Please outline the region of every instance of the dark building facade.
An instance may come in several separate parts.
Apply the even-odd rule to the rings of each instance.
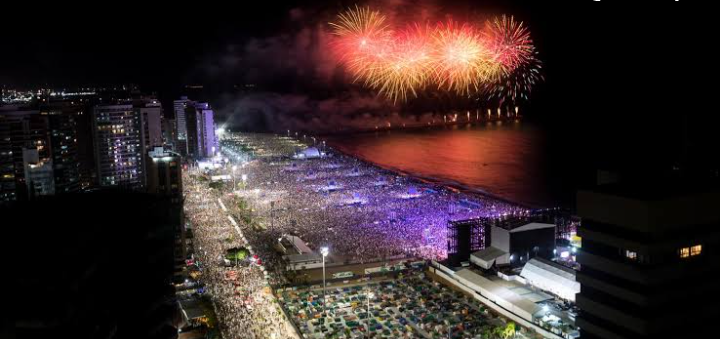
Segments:
[[[162,106],[158,100],[154,98],[144,98],[142,99],[136,99],[133,104],[136,111],[140,118],[141,139],[143,146],[143,155],[154,149],[154,147],[163,147],[162,121],[163,117],[163,110]]]
[[[214,122],[214,114],[208,103],[192,102],[187,105],[185,113],[187,136],[187,156],[194,158],[208,158],[215,155],[216,147],[216,140]]]
[[[173,106],[175,126],[176,138],[174,139],[175,147],[175,151],[179,153],[184,156],[187,155],[187,130],[186,111],[188,107],[194,102],[189,100],[187,96],[184,96],[179,99],[173,102]]]
[[[153,194],[157,194],[170,197],[173,202],[180,203],[182,199],[182,169],[180,156],[176,153],[164,150],[163,147],[157,147],[152,151],[148,152],[148,156],[146,160],[147,166],[147,191]]]
[[[72,193],[80,190],[80,164],[78,154],[78,118],[83,112],[77,107],[62,105],[46,106],[36,110],[19,109],[0,112],[0,131],[2,142],[0,142],[0,167],[2,182],[2,200],[27,200],[39,195],[46,195]]]
[[[469,260],[471,253],[485,248],[486,237],[485,236],[486,228],[484,223],[485,219],[474,219],[454,221],[449,222],[447,227],[448,231],[448,261],[451,266],[460,266],[461,263]]]
[[[176,140],[177,140],[177,135],[176,124],[175,119],[163,117],[161,123],[163,143],[163,146],[168,149],[179,153]]]
[[[490,269],[494,266],[522,266],[531,259],[538,257],[548,259],[552,257],[555,242],[556,224],[537,222],[541,218],[521,217],[508,217],[488,219],[485,224],[487,235],[486,239],[487,245],[485,249],[471,254],[470,261],[485,269]]]
[[[659,182],[650,187],[639,188],[616,185],[601,187],[596,190],[578,192],[577,209],[584,222],[577,232],[582,238],[582,248],[577,256],[581,267],[576,279],[581,283],[581,292],[577,296],[577,304],[581,311],[577,320],[583,338],[652,338],[693,337],[705,332],[717,317],[717,277],[720,272],[720,254],[717,249],[720,242],[720,194],[717,189],[702,187],[690,188],[665,182]]]
[[[9,251],[16,254],[20,263],[14,279],[15,292],[22,296],[22,302],[13,303],[13,316],[7,322],[14,322],[12,337],[25,338],[177,338],[177,330],[173,325],[178,313],[171,280],[174,262],[173,230],[178,226],[168,213],[171,203],[167,198],[139,193],[96,190],[92,192],[50,197],[34,202],[15,202],[8,206],[0,206],[0,214],[13,242]]]
[[[78,150],[78,119],[82,117],[83,113],[82,109],[78,107],[69,107],[64,109],[44,111],[42,113],[47,115],[49,126],[49,133],[55,188],[55,194],[63,194],[77,192],[81,189],[80,174],[80,166]]]
[[[187,250],[187,246],[184,217],[183,206],[182,175],[182,167],[181,158],[179,154],[163,149],[163,147],[155,147],[153,151],[148,152],[146,162],[147,183],[146,188],[148,193],[162,197],[170,201],[167,212],[170,219],[175,226],[175,250],[176,258],[179,258],[181,262],[186,258]]]
[[[13,124],[10,123],[5,116],[0,115],[0,203],[14,201],[17,199],[15,176],[15,168],[13,158],[13,151],[12,134]]]
[[[51,155],[50,140],[48,132],[48,118],[36,110],[14,109],[7,109],[0,112],[0,130],[2,141],[2,165],[2,187],[3,191],[0,195],[5,201],[24,200],[31,198],[32,190],[28,184],[26,167],[27,150],[37,151],[33,156],[38,160],[32,165],[45,168],[51,161]]]

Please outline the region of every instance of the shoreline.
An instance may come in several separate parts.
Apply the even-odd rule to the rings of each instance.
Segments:
[[[480,119],[451,122],[443,122],[428,124],[420,123],[408,124],[404,124],[401,126],[393,126],[389,127],[385,126],[377,126],[373,128],[350,129],[352,128],[341,129],[331,132],[324,132],[315,134],[315,136],[319,138],[330,137],[347,133],[358,134],[367,134],[377,132],[389,132],[401,130],[414,130],[431,129],[447,127],[451,127],[471,125],[478,125],[490,123],[513,121],[522,121],[524,117],[523,115],[516,115],[518,116],[495,117],[485,118],[481,117]],[[307,131],[296,131],[301,134],[312,135],[312,133]]]
[[[443,179],[434,177],[430,177],[408,172],[391,166],[387,166],[376,163],[362,156],[354,154],[340,146],[331,146],[327,145],[327,147],[345,156],[359,160],[384,171],[390,172],[426,183],[441,186],[452,191],[459,192],[471,196],[481,196],[528,209],[532,209],[553,208],[549,207],[536,206],[512,200],[486,191],[479,188],[469,186],[450,179]]]

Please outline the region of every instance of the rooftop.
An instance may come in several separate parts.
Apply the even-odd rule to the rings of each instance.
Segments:
[[[708,178],[705,180],[695,178],[666,175],[664,176],[652,176],[645,178],[630,181],[601,185],[586,191],[637,200],[649,201],[670,199],[720,191],[720,181],[716,178]]]

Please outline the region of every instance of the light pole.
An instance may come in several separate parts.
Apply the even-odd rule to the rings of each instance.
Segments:
[[[233,186],[232,192],[233,191],[234,192],[236,188],[236,179],[235,174],[237,167],[238,166],[234,165],[232,167]]]
[[[325,267],[325,259],[328,254],[329,254],[329,250],[328,247],[322,247],[321,250],[322,257],[323,273],[323,310],[325,313],[326,303],[326,279],[325,272],[326,274]]]
[[[270,200],[271,212],[271,231],[274,230],[274,208],[275,202],[273,199],[271,202]]]
[[[374,298],[375,297],[374,293],[370,292],[368,292],[367,299],[367,303],[368,323],[369,325],[370,319],[370,300]]]

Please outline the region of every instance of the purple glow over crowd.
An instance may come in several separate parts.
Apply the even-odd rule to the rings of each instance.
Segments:
[[[239,137],[243,144],[250,144],[268,156],[248,162],[241,170],[247,177],[247,189],[238,191],[238,195],[255,202],[256,211],[265,219],[264,223],[276,232],[298,236],[314,248],[330,246],[334,254],[349,262],[362,262],[405,257],[417,257],[440,260],[447,257],[447,226],[449,221],[486,217],[496,217],[528,214],[528,209],[492,198],[468,194],[393,173],[341,154],[319,143],[317,155],[292,159],[291,157],[304,147],[290,138],[269,137],[256,135]]]

